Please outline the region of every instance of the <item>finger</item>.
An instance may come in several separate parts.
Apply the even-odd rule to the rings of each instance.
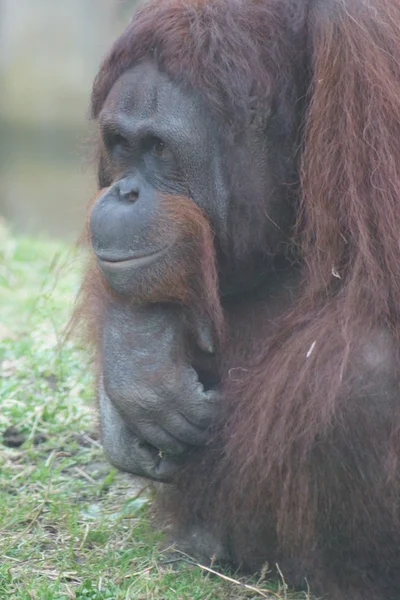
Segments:
[[[183,443],[177,439],[162,427],[154,423],[146,422],[140,426],[140,436],[151,445],[169,455],[179,456],[188,452],[187,444]]]
[[[128,459],[124,464],[124,470],[128,470],[130,473],[157,481],[167,483],[171,481],[181,465],[181,461],[170,456],[162,456],[161,451],[135,436],[130,438],[130,454]]]
[[[174,477],[182,466],[182,461],[177,458],[169,456],[159,458],[159,459],[153,471],[152,478],[158,481],[165,483],[169,483],[173,481]]]
[[[181,411],[185,418],[193,425],[201,429],[206,429],[218,421],[221,414],[221,404],[220,395],[217,390],[210,390],[205,392],[202,385],[200,383],[199,386],[191,393],[186,402],[182,403]]]
[[[191,423],[182,415],[178,413],[173,414],[169,414],[164,421],[164,428],[168,433],[181,442],[193,446],[193,445],[200,446],[204,445],[209,437],[209,436],[205,429],[196,426]]]
[[[194,331],[197,344],[201,350],[207,354],[215,354],[214,333],[213,326],[211,321],[206,315],[202,315],[198,314],[200,315],[194,316]]]
[[[128,428],[125,422],[110,400],[105,391],[101,380],[98,386],[98,397],[101,420],[101,437],[104,451],[109,461],[117,468],[135,475],[147,477],[159,481],[169,481],[179,464],[170,460],[160,465],[162,460],[159,449],[147,443],[130,428]]]
[[[136,448],[137,450],[136,456],[140,464],[142,475],[148,478],[165,483],[172,481],[173,477],[177,472],[182,463],[179,459],[171,456],[163,456],[160,450],[152,446],[146,442],[137,440]]]

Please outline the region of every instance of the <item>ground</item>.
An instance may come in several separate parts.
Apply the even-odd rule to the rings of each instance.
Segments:
[[[79,282],[79,261],[75,250],[60,243],[12,235],[4,223],[0,221],[0,557],[0,598],[16,600],[167,600],[246,599],[262,597],[284,599],[290,597],[285,585],[268,581],[267,571],[258,579],[242,579],[234,573],[220,570],[215,574],[185,556],[160,552],[157,545],[162,536],[154,527],[149,516],[150,494],[145,482],[117,472],[104,459],[98,437],[93,404],[93,393],[88,354],[72,342],[62,340]]]

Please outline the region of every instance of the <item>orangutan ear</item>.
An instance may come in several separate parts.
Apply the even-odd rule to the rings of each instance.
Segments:
[[[366,287],[367,297],[381,302],[383,288],[397,287],[391,259],[394,239],[398,239],[400,223],[398,204],[400,184],[400,68],[400,50],[398,29],[400,21],[400,3],[389,0],[346,0],[328,2],[317,0],[310,12],[308,32],[311,57],[312,81],[305,131],[305,142],[302,163],[302,179],[303,195],[301,211],[301,227],[306,261],[311,271],[311,293],[332,284],[338,276],[344,282],[349,273],[357,269],[360,284]],[[385,281],[380,277],[378,273],[385,273]]]

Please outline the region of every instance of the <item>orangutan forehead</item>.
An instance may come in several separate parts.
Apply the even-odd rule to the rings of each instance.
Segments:
[[[178,84],[169,78],[167,74],[163,73],[153,61],[145,61],[123,73],[112,87],[100,115],[100,121],[104,122],[111,119],[117,114],[122,118],[128,118],[134,115],[136,119],[144,120],[151,120],[162,119],[169,122],[169,127],[184,121],[189,129],[201,119],[203,123],[208,112],[202,100],[196,92]]]

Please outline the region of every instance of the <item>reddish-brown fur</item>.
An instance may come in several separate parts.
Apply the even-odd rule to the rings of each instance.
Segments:
[[[385,406],[386,390],[373,407],[363,405],[363,388],[372,388],[375,379],[388,375],[394,390],[398,384],[400,323],[400,0],[335,0],[314,2],[273,0],[165,0],[144,5],[106,59],[93,88],[93,117],[97,117],[110,88],[123,71],[150,56],[175,79],[200,91],[209,105],[224,120],[228,132],[267,108],[268,90],[282,90],[279,102],[288,104],[287,119],[294,119],[289,86],[294,76],[293,53],[297,56],[298,77],[311,80],[301,148],[301,193],[297,225],[291,241],[304,266],[302,288],[281,301],[286,308],[274,321],[270,307],[258,302],[243,315],[240,308],[226,308],[227,334],[220,370],[228,375],[222,386],[226,419],[219,429],[215,447],[195,457],[176,484],[179,518],[188,525],[196,517],[229,542],[234,559],[253,569],[267,560],[280,562],[281,569],[299,583],[307,572],[315,589],[335,599],[375,600],[400,598],[399,519],[400,466],[400,401]],[[97,293],[87,284],[86,306],[90,308],[92,328],[101,327],[102,292]],[[237,223],[237,248],[259,241],[255,233],[251,241]],[[367,350],[372,343],[378,359],[370,361]],[[261,215],[265,206],[250,207]],[[96,309],[90,304],[96,297],[100,303]],[[99,285],[97,274],[88,277]]]

